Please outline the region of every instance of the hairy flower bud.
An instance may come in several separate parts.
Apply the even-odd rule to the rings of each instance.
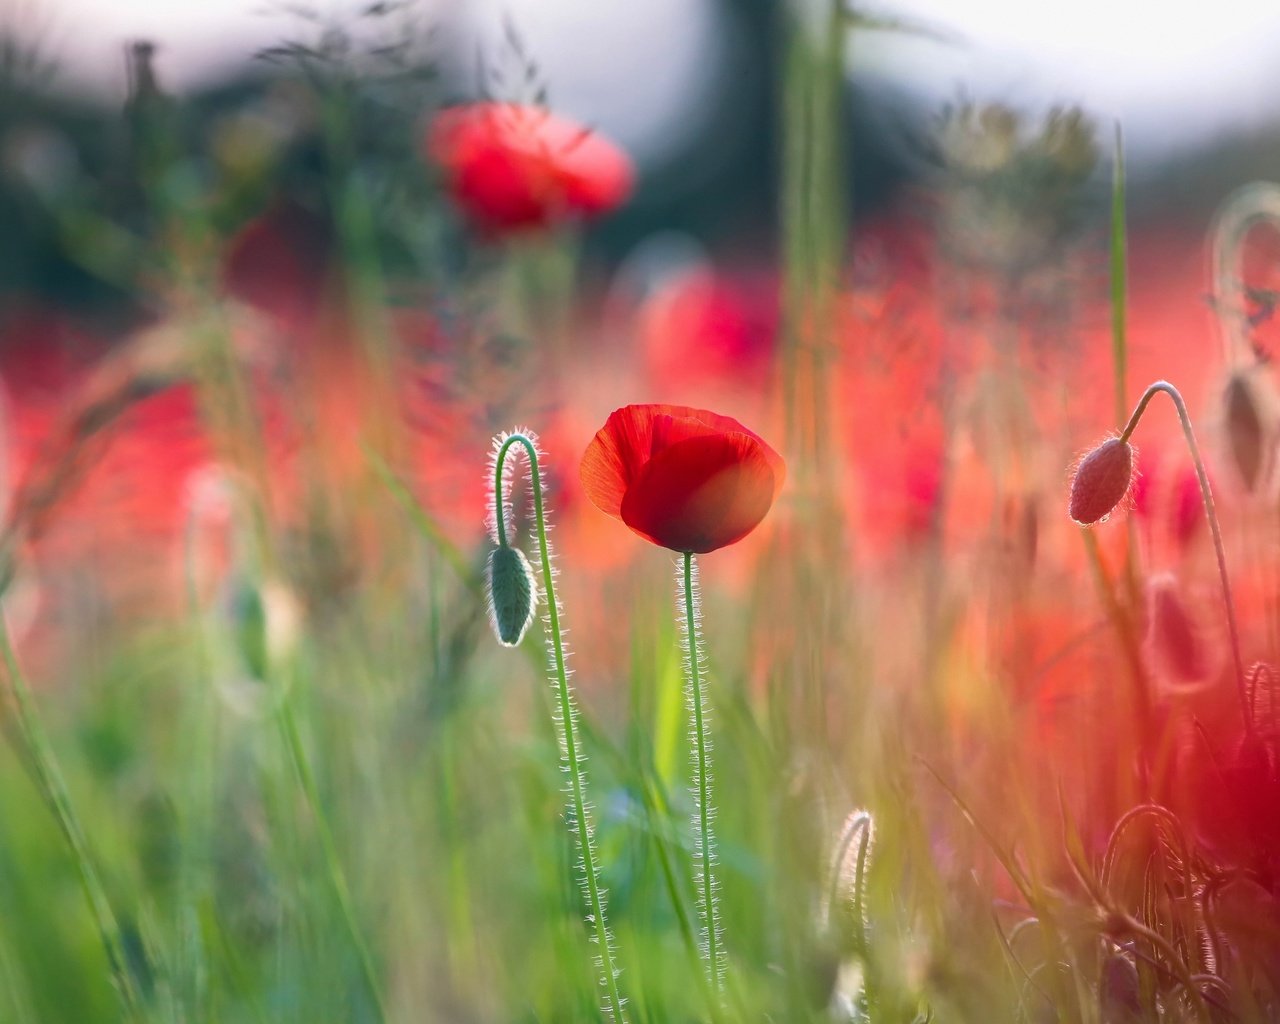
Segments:
[[[489,617],[499,641],[505,646],[515,647],[520,643],[533,620],[537,601],[537,588],[529,562],[521,550],[506,545],[492,549],[489,557],[487,574]]]
[[[1069,513],[1072,520],[1082,525],[1090,525],[1106,519],[1127,495],[1133,479],[1133,448],[1129,443],[1118,438],[1110,438],[1096,447],[1083,458],[1076,469],[1070,491]]]

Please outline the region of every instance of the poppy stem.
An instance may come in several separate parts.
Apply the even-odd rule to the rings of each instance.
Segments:
[[[580,854],[581,885],[598,952],[596,961],[600,984],[605,993],[605,1011],[614,1024],[626,1024],[623,999],[617,982],[618,974],[612,936],[606,922],[606,893],[600,882],[594,845],[594,831],[586,796],[587,780],[576,729],[577,715],[566,665],[567,650],[561,625],[562,609],[556,593],[537,446],[534,439],[517,431],[503,441],[494,459],[495,517],[499,547],[507,547],[506,515],[507,499],[504,470],[507,454],[514,445],[520,445],[528,456],[540,561],[545,598],[543,619],[550,658],[551,683],[560,704],[555,719],[563,766],[568,777],[567,791],[572,819],[569,824]]]
[[[695,880],[701,927],[700,945],[704,969],[714,992],[724,992],[726,962],[714,871],[717,860],[713,823],[715,812],[711,802],[711,742],[708,722],[710,711],[705,679],[705,665],[700,627],[700,597],[696,562],[691,552],[684,552],[677,570],[677,582],[683,608],[682,623],[685,643],[686,693],[693,720],[692,739],[693,794],[695,801],[693,824],[695,839]]]
[[[1246,733],[1251,738],[1254,734],[1254,726],[1247,695],[1237,622],[1227,569],[1224,544],[1207,474],[1184,400],[1177,388],[1167,381],[1156,381],[1147,388],[1134,410],[1120,437],[1121,442],[1127,442],[1153,397],[1158,393],[1164,392],[1174,404],[1196,473],[1206,517],[1211,533],[1218,570],[1228,628],[1238,695]]]

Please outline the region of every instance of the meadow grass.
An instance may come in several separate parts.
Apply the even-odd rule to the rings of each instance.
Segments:
[[[700,659],[692,556],[678,560],[679,606],[663,559],[616,554],[636,539],[622,527],[597,546],[575,475],[589,433],[556,432],[545,489],[569,503],[555,595],[538,477],[529,562],[548,620],[493,638],[486,627],[485,492],[495,489],[486,449],[493,430],[593,406],[600,370],[589,349],[570,229],[513,243],[460,230],[440,182],[420,193],[356,147],[358,77],[323,78],[330,55],[303,54],[318,97],[336,266],[276,376],[216,278],[230,218],[219,190],[198,193],[175,137],[145,151],[146,219],[134,236],[168,316],[163,332],[136,334],[72,402],[66,438],[27,472],[4,533],[6,596],[4,744],[0,749],[0,1022],[145,1022],[788,1022],[1271,1020],[1280,1007],[1279,933],[1268,820],[1277,807],[1275,697],[1264,643],[1275,594],[1252,595],[1238,631],[1227,576],[1241,558],[1239,517],[1211,530],[1230,626],[1230,664],[1191,695],[1161,686],[1143,599],[1154,572],[1131,518],[1081,535],[1067,517],[1069,455],[1122,423],[1132,403],[1126,331],[1126,194],[1117,128],[1109,236],[1112,381],[1084,434],[1070,415],[1044,424],[1034,413],[1070,398],[1070,349],[1046,378],[1031,365],[1030,295],[1065,240],[1037,219],[1046,207],[1068,211],[1092,170],[1093,138],[1080,121],[1056,113],[1037,136],[1004,108],[958,109],[940,126],[953,183],[940,190],[940,233],[964,265],[927,300],[945,315],[966,287],[998,293],[967,353],[945,327],[930,390],[888,389],[882,437],[851,430],[849,368],[873,378],[876,324],[848,326],[850,223],[841,185],[850,148],[840,126],[846,17],[834,5],[818,25],[784,20],[780,228],[781,325],[771,392],[758,407],[777,428],[790,483],[745,554],[711,552],[700,562],[707,674]],[[58,560],[54,539],[103,524],[75,509],[75,493],[139,405],[177,386],[195,393],[221,519],[190,497],[160,544],[113,523],[99,561]],[[868,507],[909,476],[859,472],[872,450],[927,413],[940,424],[939,463],[924,518],[878,548]],[[395,315],[416,302],[450,345],[443,388],[401,350]],[[429,414],[464,394],[470,414],[423,426],[402,413],[404,384],[428,390]],[[272,394],[299,418],[289,474],[274,463]],[[559,625],[562,609],[582,644],[573,708]],[[500,516],[531,530],[523,498],[498,480]],[[18,614],[23,574],[45,589],[33,623]],[[970,222],[1019,213],[997,246]],[[1238,695],[1246,735],[1214,731]],[[968,473],[980,478],[988,500],[967,520]],[[704,695],[715,710],[713,756],[700,735]],[[684,672],[699,727],[691,769]],[[134,574],[147,591],[132,612],[120,592]],[[485,482],[474,509],[452,470]],[[1202,548],[1177,568],[1203,582]],[[1198,495],[1211,510],[1210,478],[1197,463]],[[1267,513],[1228,486],[1232,507]],[[1233,812],[1216,820],[1192,792]],[[115,590],[94,577],[125,566]]]

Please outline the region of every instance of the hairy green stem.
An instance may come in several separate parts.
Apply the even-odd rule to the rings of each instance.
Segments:
[[[70,795],[12,645],[4,612],[0,608],[0,643],[15,707],[17,725],[43,796],[53,813],[70,848],[84,894],[106,952],[111,972],[128,1020],[137,1021],[144,1019],[140,998],[131,974],[119,925],[91,856],[86,835],[75,812]]]
[[[574,822],[573,830],[583,865],[584,893],[598,951],[599,982],[605,993],[606,1012],[616,1024],[625,1024],[624,1002],[617,981],[618,973],[612,939],[606,920],[605,893],[600,883],[586,793],[587,782],[576,734],[576,712],[566,666],[566,653],[560,619],[561,611],[555,588],[537,447],[530,437],[517,431],[504,440],[494,459],[495,520],[499,546],[507,546],[504,467],[507,455],[513,445],[520,445],[529,460],[536,528],[545,599],[545,620],[551,653],[553,683],[559,703],[558,732],[569,781],[569,794]]]
[[[724,991],[726,956],[723,946],[714,868],[717,861],[713,822],[714,812],[711,802],[711,746],[708,721],[709,711],[703,668],[696,566],[692,552],[684,552],[680,566],[679,585],[683,606],[683,625],[687,647],[686,659],[688,698],[693,718],[693,762],[695,807],[693,817],[697,866],[695,871],[701,927],[701,954],[708,979],[715,992]]]
[[[1176,387],[1165,381],[1157,381],[1146,389],[1119,438],[1122,443],[1127,442],[1153,397],[1158,393],[1164,392],[1173,402],[1195,468],[1216,557],[1229,635],[1241,711],[1248,737],[1255,734],[1247,696],[1237,623],[1226,563],[1225,549],[1206,470],[1203,462],[1184,400]]]

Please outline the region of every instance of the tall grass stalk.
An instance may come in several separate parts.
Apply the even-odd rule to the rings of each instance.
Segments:
[[[389,1020],[380,983],[371,953],[358,922],[348,883],[304,745],[290,692],[280,692],[277,697],[277,716],[278,724],[303,795],[312,813],[328,877],[346,930],[357,955],[363,979],[380,1021],[385,1022]]]
[[[120,927],[94,863],[85,831],[75,810],[64,779],[13,647],[4,613],[0,609],[0,643],[16,714],[16,723],[42,794],[54,815],[70,849],[83,891],[106,953],[113,979],[128,1021],[138,1022],[145,1020],[142,1003],[131,973]]]
[[[1125,657],[1133,690],[1132,698],[1139,736],[1140,755],[1138,759],[1141,792],[1144,799],[1150,798],[1152,781],[1151,754],[1153,735],[1149,684],[1136,633],[1135,617],[1141,601],[1136,556],[1138,548],[1136,525],[1133,517],[1126,517],[1126,540],[1118,592],[1104,564],[1096,536],[1089,530],[1082,531],[1086,552],[1097,587]],[[1128,284],[1126,172],[1121,124],[1116,121],[1114,132],[1109,241],[1109,284],[1111,315],[1110,320],[1115,422],[1123,422],[1128,406],[1127,288]]]
[[[839,0],[824,0],[815,18],[800,3],[782,6],[788,40],[782,72],[782,151],[780,219],[783,239],[783,319],[782,370],[789,448],[800,457],[796,482],[803,484],[807,471],[821,464],[829,429],[828,369],[832,316],[843,254],[846,219],[841,121],[841,97],[844,79],[844,10]]]
[[[1125,170],[1122,129],[1118,121],[1115,126],[1110,235],[1110,275],[1111,331],[1114,383],[1115,417],[1117,422],[1123,421],[1127,407],[1127,238]]]

